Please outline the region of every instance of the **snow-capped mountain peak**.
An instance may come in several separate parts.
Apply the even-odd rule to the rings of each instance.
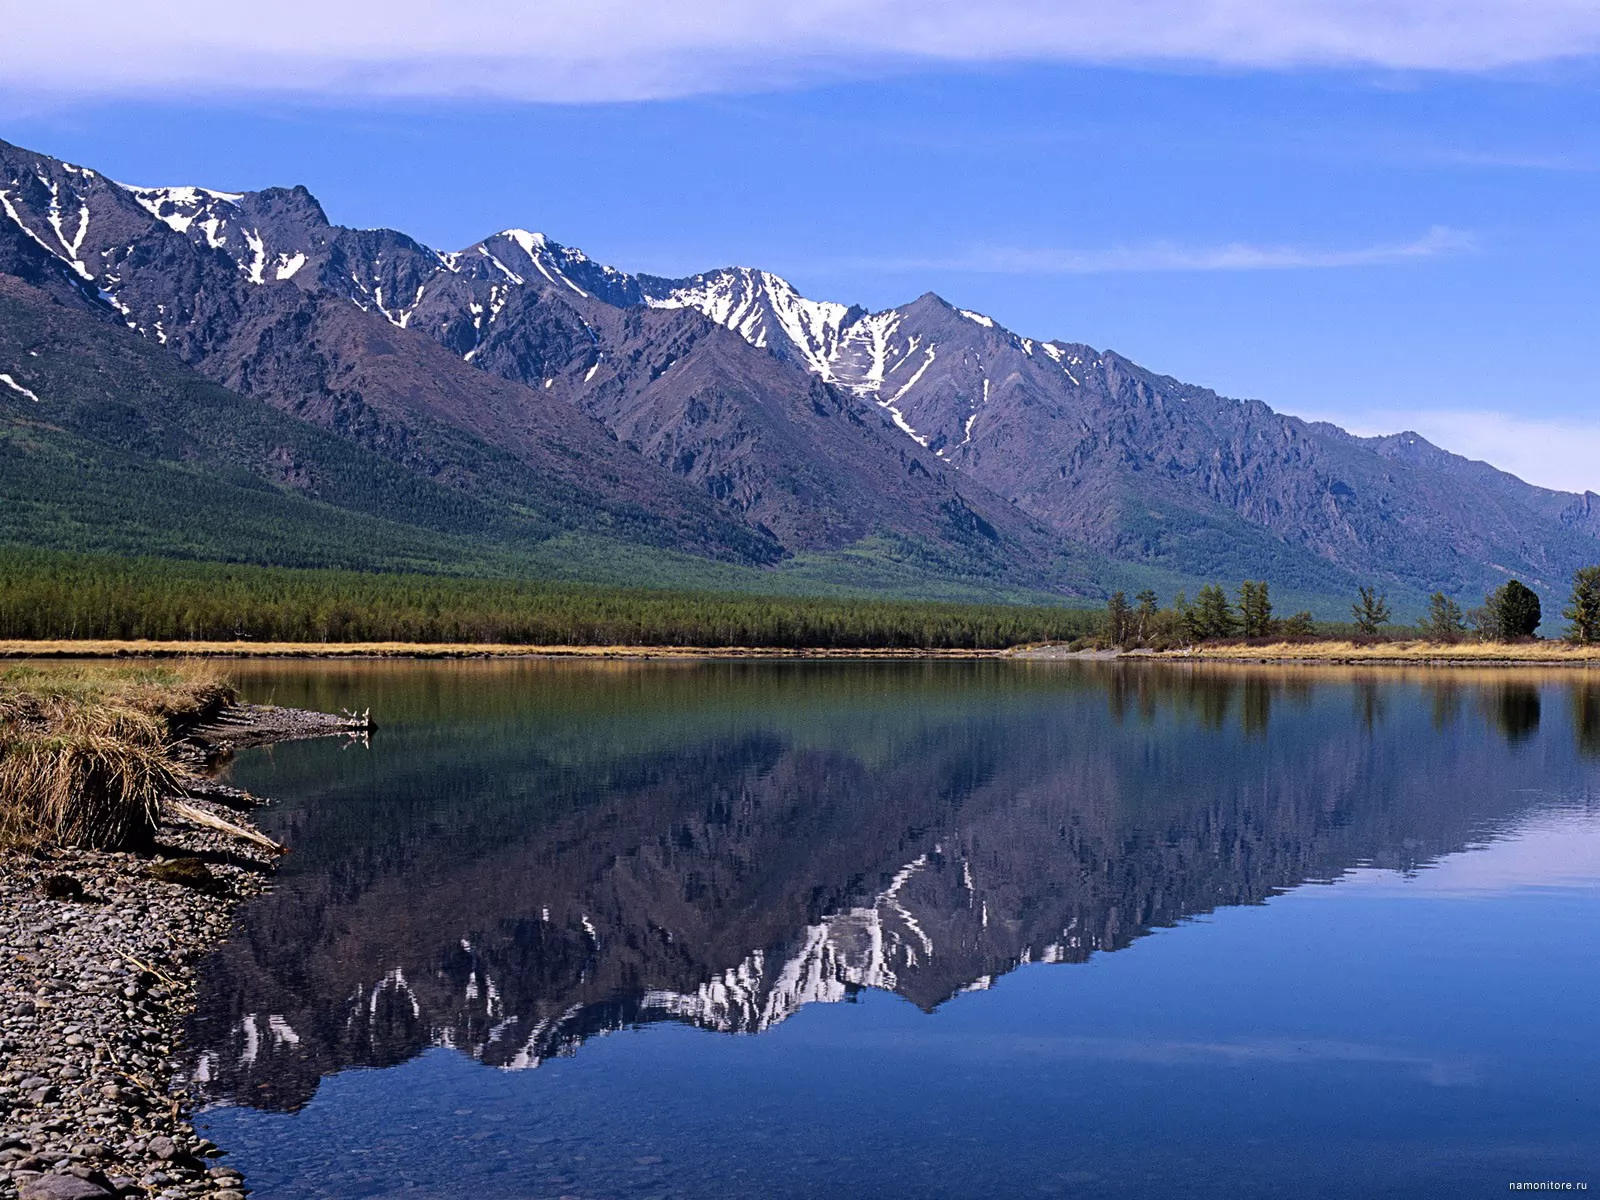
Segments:
[[[663,293],[646,294],[646,302],[654,307],[694,308],[719,324],[736,331],[753,345],[794,355],[812,371],[833,383],[832,365],[843,329],[861,311],[837,303],[805,299],[788,281],[773,273],[747,268],[730,268],[694,277]]]

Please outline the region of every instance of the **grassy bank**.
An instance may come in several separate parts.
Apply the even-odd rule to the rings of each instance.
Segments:
[[[552,646],[646,646],[859,649],[998,649],[1030,642],[1071,640],[1092,630],[1097,616],[1086,610],[1062,607],[701,593],[421,575],[271,568],[224,564],[63,555],[0,550],[0,639],[260,643]]]
[[[234,698],[230,686],[211,668],[201,664],[166,665],[77,664],[45,665],[22,664],[0,667],[0,847],[51,843],[67,846],[121,847],[147,840],[159,823],[163,799],[179,793],[181,772],[168,750],[174,731],[215,711]]]

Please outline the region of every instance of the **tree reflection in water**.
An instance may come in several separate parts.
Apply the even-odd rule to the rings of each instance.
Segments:
[[[241,757],[238,782],[283,801],[263,814],[294,848],[274,889],[244,909],[237,934],[206,966],[189,1067],[209,1094],[263,1107],[299,1108],[326,1074],[351,1065],[394,1065],[433,1045],[451,1045],[497,1067],[532,1067],[609,1029],[665,1020],[732,1032],[765,1030],[805,1005],[884,988],[928,1009],[1029,962],[1076,963],[1218,906],[1249,904],[1364,863],[1403,870],[1461,848],[1526,805],[1518,749],[1540,737],[1541,693],[1558,685],[1528,673],[1303,671],[1126,663],[526,663],[264,667],[245,687],[283,703],[372,709],[382,725],[368,752],[309,743]],[[1569,686],[1578,750],[1600,754],[1600,688]]]

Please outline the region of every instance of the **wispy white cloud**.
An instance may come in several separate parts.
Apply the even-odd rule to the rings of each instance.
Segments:
[[[1366,437],[1412,430],[1442,448],[1471,459],[1484,461],[1537,485],[1567,491],[1600,491],[1600,419],[1532,417],[1505,411],[1394,408],[1320,412],[1315,415]]]
[[[74,8],[69,33],[51,5],[13,5],[5,17],[5,89],[77,96],[184,89],[371,96],[495,95],[529,100],[590,101],[767,89],[832,73],[858,73],[915,63],[1176,63],[1276,69],[1310,65],[1412,70],[1474,71],[1600,54],[1600,8],[1590,0],[1123,0],[822,0],[674,0],[474,0],[276,0],[269,10],[197,0],[170,0],[156,7],[117,0],[84,0]]]
[[[951,271],[1027,275],[1065,275],[1144,272],[1260,271],[1349,268],[1401,264],[1472,252],[1478,244],[1470,233],[1439,226],[1410,241],[1344,248],[1323,248],[1300,245],[1269,245],[1235,242],[1214,246],[1188,246],[1167,242],[1089,250],[1001,247],[976,247],[947,255],[843,259],[816,266],[887,272]]]
[[[920,1033],[916,1043],[921,1051],[936,1047],[946,1062],[977,1058],[986,1062],[1007,1061],[1036,1064],[1057,1061],[1096,1061],[1160,1067],[1232,1066],[1244,1069],[1280,1068],[1313,1072],[1335,1064],[1350,1069],[1414,1075],[1437,1087],[1472,1087],[1482,1079],[1482,1062],[1472,1056],[1418,1054],[1395,1046],[1302,1037],[1291,1039],[1245,1037],[1211,1040],[1071,1034],[1026,1036],[1003,1033],[975,1036],[968,1030],[952,1032],[935,1030]],[[854,1031],[811,1033],[812,1044],[824,1043],[837,1049],[864,1043],[865,1036]]]

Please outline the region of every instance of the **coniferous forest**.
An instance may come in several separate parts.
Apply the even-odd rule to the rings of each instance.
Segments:
[[[296,569],[0,549],[0,639],[138,639],[195,641],[452,643],[546,645],[675,645],[699,647],[996,649],[1032,642],[1070,640],[1092,632],[1100,616],[1082,608],[705,593],[409,574]]]

